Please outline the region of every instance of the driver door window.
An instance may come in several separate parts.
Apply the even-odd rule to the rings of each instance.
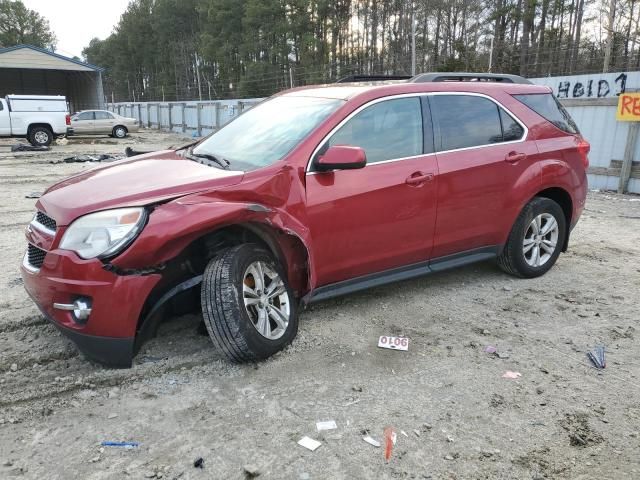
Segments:
[[[384,161],[421,155],[423,151],[423,134],[421,102],[419,97],[409,97],[382,101],[368,107],[351,118],[330,137],[321,150],[323,153],[329,146],[342,145],[357,146],[363,148],[366,154],[367,164],[373,164]]]

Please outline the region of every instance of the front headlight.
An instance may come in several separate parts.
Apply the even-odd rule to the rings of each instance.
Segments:
[[[145,208],[126,208],[102,211],[86,215],[75,220],[66,230],[61,241],[59,248],[74,251],[82,258],[86,259],[98,257],[102,258],[114,255],[130,244],[140,232],[146,222],[147,214]]]

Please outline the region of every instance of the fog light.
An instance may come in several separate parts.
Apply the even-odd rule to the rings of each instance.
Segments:
[[[75,319],[80,322],[84,322],[88,319],[90,315],[92,310],[91,305],[91,300],[88,298],[80,297],[71,304],[59,303],[54,303],[53,307],[60,310],[72,311]]]

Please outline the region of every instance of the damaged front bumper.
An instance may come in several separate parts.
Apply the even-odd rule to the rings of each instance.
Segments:
[[[136,352],[136,335],[140,316],[147,297],[162,277],[158,274],[121,276],[105,270],[102,262],[96,259],[84,260],[71,251],[54,250],[47,252],[43,263],[39,269],[33,268],[25,261],[20,269],[26,290],[42,312],[63,334],[70,338],[87,357],[106,365],[117,367],[129,367]],[[78,299],[91,309],[86,319],[70,308]]]

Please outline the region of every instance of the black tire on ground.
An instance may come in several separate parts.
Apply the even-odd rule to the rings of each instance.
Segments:
[[[29,131],[28,138],[29,143],[34,146],[48,146],[52,143],[53,139],[53,134],[51,130],[47,127],[41,126],[32,127]]]
[[[257,244],[248,243],[222,250],[207,266],[203,276],[201,290],[201,303],[204,322],[214,345],[231,360],[235,362],[245,362],[265,359],[281,350],[289,344],[297,334],[298,322],[297,304],[282,268],[269,252]],[[244,302],[243,288],[245,273],[250,265],[256,261],[264,262],[281,277],[289,299],[289,322],[282,336],[274,341],[261,335],[252,322]]]
[[[127,128],[119,125],[119,126],[114,127],[112,131],[112,135],[117,138],[124,138],[127,136],[128,132]]]
[[[555,263],[562,249],[566,234],[566,218],[562,209],[556,202],[550,199],[541,197],[534,197],[524,208],[518,217],[510,233],[507,243],[498,258],[498,264],[501,269],[509,274],[523,278],[532,278],[540,276],[547,272]],[[536,267],[528,263],[524,252],[524,239],[533,220],[542,213],[552,215],[558,226],[558,237],[554,251],[545,263]]]

